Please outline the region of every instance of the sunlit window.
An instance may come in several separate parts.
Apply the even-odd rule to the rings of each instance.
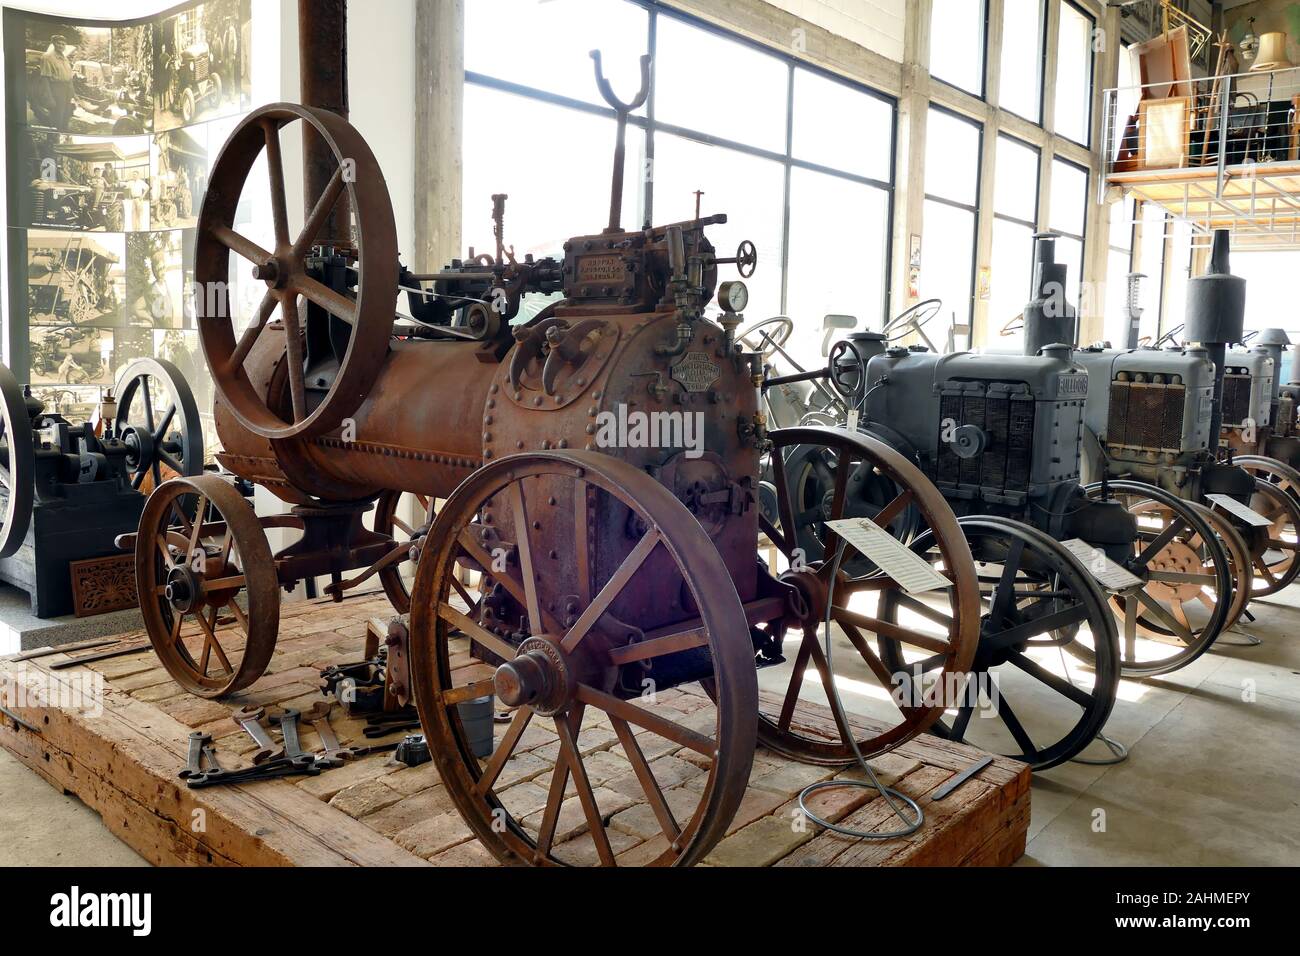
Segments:
[[[1045,19],[1045,0],[1004,0],[1004,14],[1000,69],[1000,106],[1024,118],[1038,123],[1041,116]]]
[[[923,224],[921,269],[918,289],[921,299],[939,298],[944,303],[939,317],[926,331],[932,341],[942,344],[952,326],[970,326],[972,315],[980,159],[982,132],[978,124],[936,107],[931,107],[928,114],[926,140],[924,220]]]
[[[1060,8],[1060,24],[1057,48],[1055,109],[1055,132],[1083,145],[1089,145],[1091,118],[1094,28],[1094,19],[1066,0],[1058,0]]]
[[[1083,241],[1088,203],[1088,170],[1059,158],[1053,160],[1049,209],[1049,229],[1058,235],[1056,243],[1056,261],[1067,264],[1067,296],[1074,305],[1080,306],[1080,290],[1083,271]]]
[[[1140,327],[1142,336],[1157,337],[1157,331],[1161,326],[1161,314],[1163,301],[1166,231],[1169,218],[1163,209],[1156,203],[1144,202],[1139,205],[1140,239],[1137,252],[1137,270],[1147,276],[1141,285],[1140,306],[1143,310]],[[1183,321],[1182,316],[1172,317],[1164,324],[1169,327]]]
[[[597,232],[606,225],[615,121],[596,87],[589,49],[602,49],[604,71],[618,96],[629,101],[639,87],[639,56],[654,57],[654,97],[629,120],[622,215],[624,228],[686,220],[694,217],[697,191],[703,214],[726,213],[729,222],[706,230],[720,257],[733,257],[742,238],[758,246],[758,270],[745,281],[750,291],[749,320],[789,313],[797,327],[789,349],[806,362],[819,363],[822,319],[829,312],[858,315],[860,328],[880,328],[887,309],[895,103],[891,98],[813,69],[795,58],[675,14],[647,0],[474,0],[466,5],[466,64],[463,241],[480,253],[492,250],[491,194],[507,192],[506,238],[517,254],[555,255],[570,236]],[[827,269],[827,249],[851,253],[853,269]],[[734,268],[723,267],[721,278],[735,278]]]
[[[1001,134],[997,140],[995,161],[993,241],[986,346],[993,349],[1019,350],[1023,334],[1018,330],[1002,336],[1001,331],[1020,314],[1030,297],[1032,284],[1033,238],[1036,228],[1039,187],[1040,150],[1011,137]]]
[[[930,72],[932,76],[979,96],[984,93],[984,65],[986,34],[986,0],[933,0],[930,36]]]
[[[1130,196],[1110,207],[1110,222],[1107,261],[1107,276],[1104,300],[1105,310],[1103,326],[1105,338],[1116,348],[1126,347],[1128,326],[1127,310],[1128,292],[1128,275],[1131,270],[1133,237],[1134,230],[1135,200]]]

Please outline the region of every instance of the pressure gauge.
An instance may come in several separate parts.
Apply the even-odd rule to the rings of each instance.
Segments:
[[[733,313],[742,311],[746,308],[748,301],[748,290],[743,282],[736,280],[720,283],[718,294],[718,302],[721,309],[725,312]]]

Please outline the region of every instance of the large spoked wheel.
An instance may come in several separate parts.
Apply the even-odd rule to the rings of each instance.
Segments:
[[[410,612],[410,593],[406,582],[408,573],[413,572],[418,555],[427,535],[434,516],[433,498],[420,494],[407,494],[391,490],[383,493],[377,500],[373,531],[391,536],[396,544],[405,547],[407,558],[382,567],[378,574],[382,587],[397,613],[404,614]],[[403,500],[414,501],[413,509],[402,508]],[[407,517],[414,514],[413,521]]]
[[[201,423],[196,401],[188,384],[175,366],[164,360],[142,357],[126,367],[117,380],[118,411],[114,426],[116,435],[129,449],[126,459],[133,489],[141,489],[147,475],[152,475],[153,483],[149,490],[162,484],[164,478],[163,467],[168,469],[167,477],[188,477],[201,474],[204,466],[204,449]]]
[[[358,131],[335,113],[282,102],[256,109],[236,127],[215,162],[197,226],[194,278],[203,300],[198,303],[200,340],[218,393],[241,423],[259,435],[276,439],[317,436],[334,428],[358,408],[374,382],[389,345],[397,292],[397,241],[390,198],[376,159]],[[314,205],[300,234],[290,237],[281,149],[281,129],[297,120],[311,129],[329,146],[340,165]],[[356,284],[354,297],[327,285],[306,263],[319,232],[346,190],[356,219]],[[267,250],[234,229],[236,209],[252,166],[265,150],[275,235],[274,249]],[[339,363],[331,382],[306,381],[303,335],[306,321],[298,305],[301,296],[333,317],[329,338]],[[283,338],[288,398],[257,393],[243,364],[261,335],[273,329]],[[266,291],[250,322],[240,333],[229,295],[210,295],[204,291],[228,285],[231,252],[253,267],[255,279],[265,281]]]
[[[1266,480],[1280,488],[1300,503],[1300,471],[1285,462],[1275,458],[1257,455],[1235,455],[1231,463],[1251,473],[1254,477]]]
[[[1107,495],[1118,501],[1138,521],[1132,556],[1122,564],[1143,582],[1141,588],[1112,596],[1111,607],[1119,620],[1123,676],[1146,677],[1169,673],[1186,665],[1204,653],[1231,622],[1242,579],[1233,577],[1231,559],[1213,524],[1200,511],[1175,496],[1145,483],[1113,480],[1085,487],[1088,497],[1100,499]]]
[[[1283,487],[1262,477],[1256,477],[1256,493],[1252,496],[1251,507],[1270,522],[1253,553],[1253,560],[1255,571],[1253,596],[1262,597],[1277,593],[1295,581],[1300,574],[1300,561],[1297,553],[1300,549],[1300,505]]]
[[[274,562],[262,528],[249,503],[227,482],[213,474],[168,480],[151,494],[143,511],[136,540],[137,587],[145,626],[153,647],[167,671],[185,690],[202,697],[218,698],[252,685],[268,666],[277,638],[280,602]]]
[[[32,425],[23,390],[7,367],[0,364],[0,558],[11,557],[22,545],[30,526],[34,497],[35,465]]]
[[[801,427],[770,432],[778,521],[760,518],[762,530],[784,555],[788,568],[779,575],[780,582],[791,590],[797,611],[767,625],[767,641],[761,654],[759,740],[768,747],[807,762],[845,766],[855,759],[848,740],[854,740],[864,757],[887,751],[930,727],[944,711],[945,690],[963,684],[965,671],[974,657],[979,625],[978,586],[969,549],[950,507],[930,481],[905,457],[871,436],[836,428]],[[843,517],[866,517],[892,533],[906,512],[910,521],[936,530],[940,565],[951,586],[926,593],[924,601],[908,594],[878,568],[849,548],[832,586],[831,575],[839,538],[825,523]],[[869,634],[888,634],[925,654],[930,662],[925,684],[912,695],[899,695],[892,673],[870,645]],[[827,490],[810,505],[790,482],[785,456],[809,447],[821,450],[816,460],[826,468]],[[883,617],[879,609],[888,599],[917,610],[927,619],[927,629],[903,629]],[[867,472],[880,489],[890,488],[887,498],[858,510],[853,478]],[[833,672],[825,657],[822,632],[828,604],[833,624]],[[811,523],[816,557],[798,549],[805,523]],[[799,632],[797,647],[790,649],[784,642],[787,629]],[[838,694],[828,691],[833,679]]]
[[[1182,501],[1183,505],[1196,511],[1210,526],[1218,538],[1227,558],[1229,575],[1232,582],[1232,595],[1224,626],[1225,630],[1235,625],[1243,615],[1251,597],[1254,579],[1252,557],[1247,543],[1237,528],[1225,515],[1198,502]]]
[[[463,482],[442,507],[420,557],[412,593],[412,676],[422,725],[446,789],[477,838],[503,863],[545,865],[592,861],[611,866],[630,839],[620,830],[619,811],[646,800],[663,832],[637,851],[640,862],[683,866],[698,862],[723,835],[743,796],[752,764],[758,703],[752,643],[743,609],[726,566],[708,535],[673,494],[642,471],[602,454],[576,451],[521,454],[491,463]],[[489,697],[515,712],[486,759],[477,758],[458,704]],[[455,594],[458,563],[485,570],[481,599],[466,607]],[[631,767],[610,779],[606,761],[618,753]],[[614,751],[600,758],[592,748]]]
[[[966,742],[1028,762],[1036,771],[1051,768],[1077,755],[1096,738],[1113,708],[1120,675],[1117,631],[1103,591],[1083,565],[1055,539],[1021,522],[989,515],[959,518],[978,569],[983,613],[979,645],[971,670],[971,682],[963,688],[951,718],[937,722],[931,732],[950,739]],[[903,687],[923,678],[934,666],[932,658],[891,634],[877,635],[881,657]],[[900,630],[926,626],[927,614],[889,593],[883,598],[879,615]],[[918,551],[929,551],[934,541],[928,531],[914,543]]]

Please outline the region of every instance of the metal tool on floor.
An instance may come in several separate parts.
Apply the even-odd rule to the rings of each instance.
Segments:
[[[50,670],[60,670],[80,665],[137,653],[149,652],[151,648],[150,644],[136,642],[127,646],[110,648],[110,649],[94,653],[82,655],[48,665]]]
[[[931,795],[931,801],[936,801],[944,799],[981,770],[992,763],[993,759],[991,755],[986,755],[966,767],[935,790]]]
[[[231,713],[232,720],[244,729],[260,748],[253,758],[254,765],[283,757],[285,753],[284,747],[278,745],[271,739],[261,721],[265,715],[265,707],[246,707]]]
[[[319,702],[303,714],[303,719],[311,723],[321,740],[323,751],[316,759],[326,766],[336,766],[347,760],[355,758],[358,754],[357,748],[343,747],[329,722],[329,713],[333,706],[330,702]]]
[[[397,761],[410,767],[414,767],[430,761],[431,757],[427,740],[423,734],[413,734],[405,737],[396,747],[394,756]]]

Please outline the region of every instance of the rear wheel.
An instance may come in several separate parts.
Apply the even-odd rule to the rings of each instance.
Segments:
[[[1117,631],[1104,593],[1085,567],[1056,540],[1024,523],[1001,517],[973,516],[959,519],[979,571],[983,615],[980,639],[968,684],[947,717],[935,724],[931,732],[1020,759],[1040,771],[1076,756],[1095,740],[1113,708],[1120,674]],[[896,639],[878,636],[881,656],[902,685],[919,679],[932,666],[930,658]],[[924,610],[885,593],[879,615],[902,629],[926,626]],[[928,533],[916,540],[918,550],[933,543]]]

